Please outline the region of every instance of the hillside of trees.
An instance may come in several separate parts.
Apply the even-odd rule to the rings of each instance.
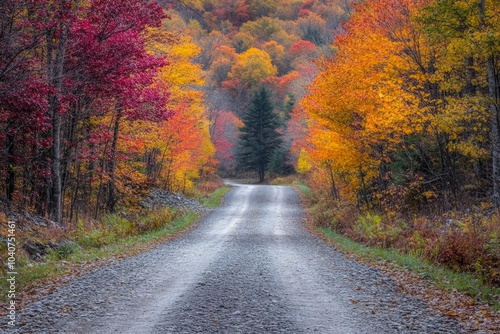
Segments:
[[[204,69],[206,82],[202,89],[205,93],[209,119],[212,125],[211,134],[216,150],[215,157],[219,160],[218,171],[224,175],[232,175],[245,169],[237,164],[236,144],[237,140],[237,129],[253,95],[259,88],[264,87],[270,92],[274,108],[280,115],[284,140],[281,165],[291,166],[297,158],[289,154],[292,140],[292,132],[286,127],[296,102],[307,92],[305,88],[312,80],[318,71],[317,59],[333,56],[334,50],[331,43],[342,29],[339,24],[348,18],[351,1],[341,0],[313,1],[263,1],[259,0],[249,1],[240,0],[214,1],[207,1],[165,1],[164,4],[172,18],[169,22],[170,29],[187,32],[203,50],[195,60]]]

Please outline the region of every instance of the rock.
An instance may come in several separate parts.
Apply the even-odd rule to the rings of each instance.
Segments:
[[[22,248],[27,252],[32,260],[39,261],[46,257],[50,251],[57,250],[61,250],[67,253],[79,247],[76,243],[70,240],[66,239],[59,239],[54,242],[49,242],[46,244],[39,243],[28,239],[22,244]]]
[[[16,206],[10,201],[5,198],[0,196],[0,222],[14,221],[16,225],[16,229],[23,230],[21,231],[35,232],[38,227],[45,228],[49,227],[54,228],[61,227],[61,225],[49,219],[39,215],[33,214]]]
[[[152,203],[147,201],[139,201],[138,204],[144,208],[148,209],[152,209],[153,207]]]
[[[0,243],[4,245],[6,248],[8,245],[8,240],[7,238],[0,234]]]
[[[40,260],[43,257],[47,255],[47,246],[37,242],[35,242],[28,240],[22,246],[25,251],[29,254],[30,258],[36,261]]]
[[[196,201],[188,198],[183,195],[178,193],[174,193],[159,189],[153,189],[150,193],[144,200],[139,202],[142,207],[149,209],[161,208],[166,206],[174,208],[178,208],[195,211],[203,211],[208,210],[202,205]]]

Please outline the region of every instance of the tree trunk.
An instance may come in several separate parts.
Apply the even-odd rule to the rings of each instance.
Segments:
[[[466,58],[467,72],[467,80],[466,84],[464,88],[464,93],[471,96],[476,94],[476,88],[473,82],[477,75],[476,76],[476,72],[474,69],[474,57],[470,56]]]
[[[496,209],[500,209],[500,129],[499,92],[499,86],[498,79],[495,73],[495,60],[492,54],[488,59],[487,66],[488,80],[489,94],[491,101],[489,106],[492,142],[492,169],[493,191],[492,197],[494,205]]]
[[[336,186],[335,180],[333,172],[333,169],[330,163],[328,163],[327,166],[329,174],[331,185],[331,194],[333,199],[335,200],[339,200],[339,195],[338,190]]]
[[[61,178],[62,198],[65,198],[68,187],[74,187],[71,183],[76,178],[77,180],[79,176],[78,172],[72,180],[69,170],[72,162],[71,159],[73,152],[77,149],[78,143],[76,137],[77,127],[79,120],[79,115],[82,114],[82,104],[79,100],[67,115],[66,118],[66,125],[62,134],[62,135],[65,140],[66,144],[61,150]],[[79,89],[75,95],[80,97],[83,89]],[[70,194],[70,202],[72,203]],[[77,168],[80,168],[79,163]]]
[[[362,198],[366,205],[370,204],[369,203],[368,194],[367,192],[368,190],[365,182],[365,178],[366,174],[362,169],[363,168],[359,167],[359,175],[361,182],[361,194]]]
[[[55,96],[52,95],[50,109],[52,118],[53,130],[53,148],[52,171],[52,189],[53,203],[51,215],[52,219],[60,223],[62,222],[62,211],[63,207],[62,198],[62,182],[61,159],[61,135],[62,119],[59,108],[60,108],[60,96],[62,92],[62,81],[64,69],[64,59],[69,28],[65,28],[59,40],[54,66],[52,82],[55,89]]]
[[[110,178],[108,190],[108,194],[107,209],[113,213],[115,205],[117,201],[116,194],[116,183],[115,174],[116,166],[117,144],[119,135],[119,131],[120,121],[122,116],[122,112],[121,107],[117,107],[113,135],[113,139],[111,149],[111,154],[109,166],[108,174]]]
[[[260,167],[259,170],[258,175],[259,173],[259,182],[262,183],[264,182],[265,176],[264,178],[265,174],[265,171],[263,167]]]
[[[12,195],[15,189],[15,184],[16,174],[15,170],[14,149],[14,136],[8,132],[8,128],[7,131],[7,162],[6,160],[7,167],[6,190],[6,196],[8,200],[12,200]]]

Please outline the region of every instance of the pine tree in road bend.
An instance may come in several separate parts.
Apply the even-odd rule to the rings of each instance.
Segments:
[[[278,131],[280,124],[278,115],[274,111],[269,92],[266,89],[262,88],[254,95],[249,108],[243,118],[244,126],[240,128],[238,155],[238,159],[241,167],[245,170],[254,170],[258,172],[260,182],[264,182],[264,177],[267,166],[275,149],[282,143],[281,135]]]

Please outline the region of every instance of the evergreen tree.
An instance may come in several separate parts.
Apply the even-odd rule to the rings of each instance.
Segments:
[[[279,147],[274,149],[267,167],[271,174],[271,175],[275,174],[280,175],[284,174],[285,166],[285,155],[281,148],[280,149]]]
[[[249,108],[242,119],[244,126],[240,128],[238,158],[240,166],[245,170],[254,170],[258,172],[260,182],[263,182],[266,169],[275,149],[281,145],[281,135],[278,131],[280,124],[279,116],[274,111],[269,92],[266,89],[262,88],[254,95]]]
[[[278,175],[287,175],[293,173],[294,168],[288,161],[289,154],[289,150],[288,150],[283,147],[278,147],[274,149],[272,154],[268,165],[268,169],[271,174]]]

